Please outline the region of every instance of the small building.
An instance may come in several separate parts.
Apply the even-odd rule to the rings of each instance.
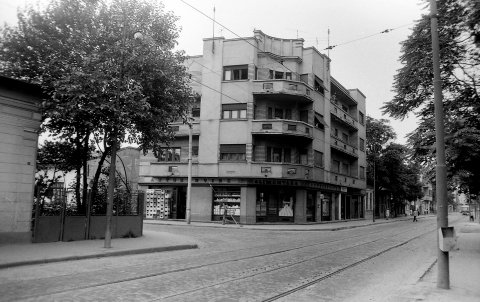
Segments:
[[[31,240],[31,231],[32,209],[34,194],[34,177],[36,169],[36,163],[37,145],[41,120],[40,104],[42,96],[40,87],[22,81],[0,76],[0,242],[27,242]]]

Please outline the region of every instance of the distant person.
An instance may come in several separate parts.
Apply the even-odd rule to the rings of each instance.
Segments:
[[[386,209],[386,220],[388,220],[390,213],[389,209]]]
[[[470,221],[473,222],[474,220],[474,215],[473,211],[470,211]]]
[[[417,222],[418,220],[417,221],[418,212],[419,211],[415,210],[413,212],[414,219],[413,217],[413,222]]]

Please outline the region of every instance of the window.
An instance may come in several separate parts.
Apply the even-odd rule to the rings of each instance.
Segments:
[[[222,107],[222,118],[225,119],[246,119],[246,115],[247,105],[246,103],[242,104],[223,104]]]
[[[192,108],[192,117],[194,117],[195,119],[195,117],[199,118],[200,116],[200,108]]]
[[[286,72],[286,79],[288,80],[292,80],[292,73],[290,72]]]
[[[269,119],[273,119],[273,109],[272,107],[268,107],[268,113],[267,118]]]
[[[301,149],[298,154],[297,163],[306,165],[307,163],[308,165],[308,151],[305,149]]]
[[[295,131],[297,130],[297,126],[292,124],[288,124],[287,128],[289,132],[290,131]]]
[[[359,111],[359,120],[360,124],[364,125],[365,120],[364,115],[363,113]]]
[[[343,111],[347,112],[348,114],[349,109],[346,105],[342,104],[341,106]]]
[[[315,150],[314,153],[314,165],[318,167],[322,167],[324,166],[323,157],[323,153]]]
[[[291,163],[291,149],[289,148],[284,148],[284,162],[289,163]]]
[[[347,134],[343,132],[342,133],[342,140],[347,143],[349,142],[349,138],[348,134]]]
[[[361,151],[365,151],[365,140],[361,138],[360,137],[359,143],[360,147],[359,145]]]
[[[262,124],[262,129],[268,129],[266,130],[271,129],[272,129],[272,124]]]
[[[292,118],[292,113],[291,109],[285,109],[285,119],[291,120]]]
[[[274,118],[277,119],[283,119],[283,109],[277,108],[275,108],[275,114]]]
[[[347,163],[342,163],[342,169],[341,173],[345,175],[349,175],[349,164]]]
[[[192,146],[192,156],[194,157],[198,157],[199,147],[200,146]]]
[[[284,73],[280,71],[275,71],[275,79],[283,79]]]
[[[248,65],[240,65],[236,66],[225,66],[224,69],[224,79],[225,81],[238,80],[248,80]]]
[[[361,166],[360,167],[360,176],[359,174],[360,179],[365,179],[365,167]]]
[[[300,118],[299,120],[303,122],[308,123],[308,110],[301,110],[300,113]]]
[[[220,160],[227,161],[242,161],[246,160],[246,145],[242,144],[224,144],[220,145]]]
[[[319,93],[324,94],[325,92],[324,83],[323,85],[323,80],[319,79],[320,78],[315,77],[314,89],[318,92],[321,92]]]
[[[273,70],[269,70],[269,79],[274,79],[274,71]]]
[[[336,160],[333,160],[332,165],[332,171],[338,173],[340,172],[340,161]]]
[[[180,150],[182,150],[178,147],[165,147],[163,148],[159,148],[158,153],[158,161],[161,162],[179,162],[180,160]]]
[[[267,147],[266,161],[269,162],[282,162],[282,148],[274,147]]]
[[[338,129],[336,128],[334,128],[334,133],[335,137],[338,137]]]

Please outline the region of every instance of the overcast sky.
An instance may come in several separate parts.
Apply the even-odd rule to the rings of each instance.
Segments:
[[[328,38],[328,29],[330,29],[330,45],[339,45],[328,52],[332,61],[331,68],[332,75],[347,88],[358,88],[367,96],[367,114],[375,118],[390,118],[381,114],[380,106],[393,97],[392,87],[393,76],[401,66],[398,60],[400,53],[400,42],[408,38],[415,21],[428,12],[425,8],[426,0],[300,0],[294,1],[276,0],[184,0],[189,4],[213,18],[213,7],[215,7],[217,21],[241,37],[253,36],[253,29],[262,30],[265,34],[281,38],[301,38],[305,40],[304,47],[314,46],[323,53],[327,54]],[[185,50],[188,55],[201,55],[203,39],[212,36],[214,22],[180,0],[163,0],[167,10],[180,17],[179,24],[182,29],[178,48]],[[36,0],[0,0],[0,22],[15,22],[16,7],[27,2],[36,2]],[[398,137],[397,142],[406,143],[404,136],[415,129],[415,119],[410,117],[403,121],[390,120]],[[237,36],[215,24],[215,35],[234,39]],[[386,33],[379,33],[388,29],[394,29]]]

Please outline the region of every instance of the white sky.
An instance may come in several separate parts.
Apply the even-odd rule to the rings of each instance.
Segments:
[[[358,88],[367,96],[367,114],[375,118],[390,118],[381,114],[380,107],[394,96],[392,90],[393,76],[401,66],[398,60],[400,53],[400,42],[408,38],[415,21],[428,12],[425,8],[425,0],[300,0],[294,1],[276,0],[184,0],[188,3],[208,15],[213,17],[213,7],[216,7],[216,20],[240,36],[245,37],[253,36],[253,29],[262,30],[265,34],[282,38],[300,38],[305,38],[304,47],[314,46],[323,53],[326,53],[328,28],[330,31],[330,46],[351,42],[337,47],[330,51],[332,75],[347,88]],[[178,48],[185,50],[188,55],[200,55],[202,51],[203,38],[211,37],[213,29],[212,21],[179,0],[163,0],[167,10],[180,17],[179,24],[182,29]],[[35,0],[0,0],[0,22],[16,23],[16,7],[27,2],[38,2]],[[399,143],[405,143],[405,135],[415,129],[415,119],[412,115],[403,121],[391,120],[391,124],[397,134]],[[230,38],[237,37],[226,30],[215,24],[215,35]],[[391,32],[375,35],[387,29],[395,29]],[[371,35],[375,36],[350,42]]]

